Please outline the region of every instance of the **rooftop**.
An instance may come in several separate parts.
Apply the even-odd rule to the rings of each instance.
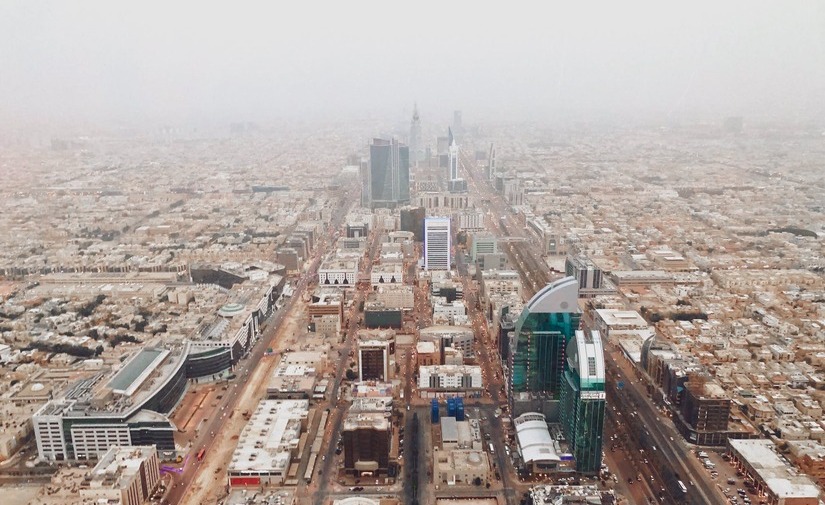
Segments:
[[[130,395],[145,381],[148,376],[169,353],[166,349],[148,348],[140,351],[120,369],[120,371],[111,378],[108,385],[114,392],[119,394]]]
[[[390,429],[389,421],[384,413],[370,412],[354,412],[350,411],[344,421],[343,426],[343,430],[348,431],[348,430],[365,429],[386,430]]]
[[[519,450],[524,461],[528,463],[535,461],[560,461],[561,458],[558,453],[558,446],[551,436],[544,415],[537,413],[526,413],[516,417],[514,421],[516,436],[519,446]]]
[[[133,480],[137,474],[141,472],[144,461],[156,455],[158,450],[153,446],[112,446],[101,458],[90,474],[91,479],[90,487],[97,488],[103,488],[122,489],[127,487],[129,482]]]
[[[157,391],[165,385],[185,363],[189,347],[185,345],[170,350],[148,347],[141,349],[135,358],[127,361],[126,365],[108,379],[107,372],[100,372],[75,382],[64,392],[62,397],[49,401],[35,415],[49,415],[75,417],[112,417],[120,419],[130,416],[142,409],[145,403],[155,395]],[[119,389],[111,387],[116,385]]]
[[[303,424],[309,413],[309,400],[262,400],[242,432],[228,468],[229,472],[277,471],[285,474],[293,453],[297,448]]]
[[[350,410],[352,412],[368,412],[387,413],[391,411],[393,403],[393,397],[389,396],[378,396],[372,397],[353,398]]]
[[[630,310],[600,309],[597,309],[596,312],[601,320],[609,327],[614,326],[634,326],[640,328],[646,328],[649,326],[647,322],[638,312]]]
[[[806,475],[797,473],[794,467],[780,457],[772,441],[765,439],[730,439],[729,444],[756,472],[769,488],[771,492],[781,499],[809,497],[815,498],[819,496],[820,490],[812,480]]]

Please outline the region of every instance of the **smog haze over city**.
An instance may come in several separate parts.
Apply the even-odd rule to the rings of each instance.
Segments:
[[[825,1],[573,2],[74,2],[0,1],[0,505],[457,505],[823,505],[825,471]]]
[[[456,106],[492,118],[543,120],[553,114],[639,118],[703,117],[710,115],[752,115],[797,118],[822,117],[825,110],[825,6],[820,2],[615,2],[494,5],[481,8],[473,2],[422,2],[414,9],[377,2],[294,2],[286,5],[251,2],[145,2],[125,4],[95,1],[76,3],[47,2],[6,2],[0,7],[3,77],[0,81],[0,111],[5,121],[39,122],[106,121],[168,121],[172,124],[214,120],[347,117],[401,114],[414,99],[426,110],[444,117]]]

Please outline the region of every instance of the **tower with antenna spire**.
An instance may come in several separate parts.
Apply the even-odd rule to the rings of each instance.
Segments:
[[[421,143],[421,125],[419,113],[417,107],[417,103],[415,103],[411,122],[409,139],[410,161],[412,165],[414,165],[423,160],[423,149]]]

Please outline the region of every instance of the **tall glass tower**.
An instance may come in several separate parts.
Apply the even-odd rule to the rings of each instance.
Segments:
[[[522,311],[515,327],[514,337],[508,362],[509,368],[508,383],[511,400],[514,394],[522,393],[544,394],[558,399],[564,368],[567,345],[578,330],[581,316],[577,303],[578,291],[578,283],[574,277],[566,277],[549,284],[534,295]]]
[[[370,195],[369,201],[372,208],[394,208],[402,204],[409,203],[410,198],[409,179],[409,148],[395,139],[389,140],[375,138],[370,146],[370,155],[368,175],[369,179],[368,184]]]
[[[571,445],[578,472],[592,474],[599,473],[602,461],[603,430],[605,405],[605,371],[604,354],[601,338],[598,331],[589,332],[577,331],[575,337],[568,344],[566,364],[561,390],[560,415],[563,432]]]

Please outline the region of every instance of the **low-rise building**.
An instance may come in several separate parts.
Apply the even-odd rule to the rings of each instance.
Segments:
[[[404,277],[403,264],[399,263],[392,263],[390,264],[381,264],[373,267],[370,274],[371,284],[374,289],[380,286],[387,285],[404,285]]]
[[[797,473],[790,463],[780,457],[773,442],[766,439],[732,439],[727,442],[733,464],[753,481],[759,494],[765,495],[768,505],[819,505],[820,490],[810,477]]]
[[[402,309],[388,306],[382,302],[376,301],[370,301],[365,304],[364,311],[364,325],[368,328],[401,328],[403,321],[403,313]]]
[[[325,315],[315,316],[310,318],[310,329],[316,333],[331,336],[336,336],[340,334],[341,328],[341,320],[338,315],[326,314]]]
[[[551,436],[545,415],[534,412],[528,412],[514,418],[514,425],[518,447],[519,461],[523,468],[533,474],[541,474],[561,472],[575,472],[575,463],[573,455],[568,452],[563,452],[558,441]]]
[[[452,347],[447,347],[443,349],[443,358],[442,360],[444,365],[454,365],[456,366],[465,364],[464,363],[463,353],[459,350]],[[436,362],[431,364],[437,364]]]
[[[486,253],[478,254],[475,263],[476,268],[481,271],[492,270],[503,270],[507,268],[509,264],[507,254],[503,252],[496,253]]]
[[[435,449],[433,453],[433,476],[436,484],[457,485],[481,485],[489,481],[490,475],[490,465],[488,456],[483,450],[463,449],[441,450]]]
[[[344,307],[345,297],[344,293],[337,289],[323,288],[317,290],[312,296],[311,301],[307,307],[307,312],[310,318],[326,315],[337,315],[342,321],[344,316]]]
[[[466,305],[462,301],[457,300],[449,303],[435,303],[433,307],[433,318],[443,315],[446,318],[452,322],[456,320],[457,317],[467,315]]]
[[[593,485],[586,485],[572,486],[566,485],[542,485],[534,487],[530,491],[533,505],[587,504],[592,504],[611,505],[619,502],[613,490],[605,490]]]
[[[427,397],[435,397],[461,391],[466,394],[474,394],[483,388],[481,367],[468,365],[432,365],[419,367],[419,387],[423,395]]]
[[[301,434],[305,429],[309,413],[309,400],[263,400],[259,404],[241,434],[227,470],[229,485],[235,487],[257,487],[282,484],[287,475],[290,464],[298,455],[298,447]]]
[[[185,392],[188,377],[186,364],[191,347],[187,344],[170,350],[153,347],[145,347],[136,353],[114,373],[100,372],[76,382],[64,392],[62,396],[43,405],[31,418],[40,459],[48,461],[56,461],[80,459],[97,459],[113,445],[155,445],[160,451],[176,451],[174,436],[176,430],[165,414],[169,413]]]
[[[626,270],[624,271],[613,271],[610,276],[610,280],[619,288],[644,288],[659,284],[670,285],[676,282],[675,277],[671,274],[662,270],[652,270],[648,271],[636,270]]]
[[[358,278],[359,262],[358,258],[348,259],[332,258],[322,263],[318,270],[319,285],[324,286],[354,286],[357,282]]]
[[[482,449],[481,434],[479,424],[477,419],[466,419],[459,422],[456,417],[445,416],[440,419],[441,435],[441,450],[466,449]]]
[[[385,306],[392,309],[399,309],[407,311],[413,309],[415,301],[413,287],[405,285],[400,285],[396,286],[384,286],[378,287],[374,295],[376,301],[381,303]]]
[[[419,340],[434,342],[441,349],[450,346],[455,348],[461,351],[465,359],[473,359],[475,355],[473,347],[474,343],[474,333],[472,328],[468,326],[455,326],[441,325],[424,328],[419,331]]]
[[[649,324],[638,312],[631,310],[595,309],[593,316],[595,327],[605,339],[610,339],[620,335],[639,330],[644,330],[649,328]]]
[[[2,431],[0,431],[0,460],[7,460],[19,449],[32,433],[31,415],[40,407],[37,404],[29,403],[18,405],[8,402],[2,402],[0,405],[0,419],[3,419],[2,425]]]
[[[438,348],[434,342],[428,341],[421,341],[416,344],[416,358],[418,367],[436,365],[441,364],[441,355]]]
[[[315,369],[300,365],[279,365],[274,371],[267,389],[267,400],[309,399],[313,397],[316,380]]]
[[[147,501],[160,482],[160,470],[158,454],[154,446],[112,446],[100,459],[80,488],[80,495],[91,502],[96,503],[105,503],[111,505],[140,505]]]
[[[821,487],[825,486],[825,446],[820,442],[813,440],[802,440],[798,441],[789,441],[787,442],[790,453],[790,459],[798,466],[800,470],[809,475],[817,481]]]

